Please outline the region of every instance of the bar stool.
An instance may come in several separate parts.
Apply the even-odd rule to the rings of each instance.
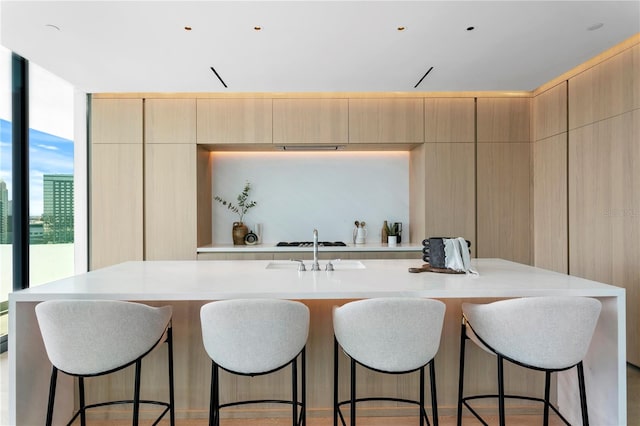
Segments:
[[[308,307],[300,302],[274,299],[237,299],[207,303],[201,309],[201,322],[204,347],[212,362],[209,424],[218,426],[220,422],[220,409],[233,406],[261,403],[292,404],[292,425],[306,424],[306,371],[305,348],[308,335],[310,316]],[[246,400],[220,404],[219,375],[220,368],[230,373],[245,376],[256,376],[269,374],[290,365],[292,373],[292,400]],[[299,357],[301,361],[301,397],[298,396],[298,383],[297,362]]]
[[[175,425],[174,404],[172,333],[171,324],[172,308],[168,306],[157,308],[138,303],[104,300],[53,300],[39,303],[35,310],[47,354],[53,366],[51,375],[46,424],[52,423],[58,371],[78,378],[79,396],[79,408],[68,423],[71,424],[79,415],[83,426],[86,424],[86,410],[97,407],[119,404],[133,404],[133,425],[138,425],[140,404],[153,404],[165,407],[156,421],[160,421],[168,411],[171,425]],[[84,378],[105,375],[118,371],[135,363],[134,399],[96,403],[87,405],[85,402]],[[169,402],[140,400],[141,360],[164,341],[168,344]]]
[[[549,407],[567,424],[570,424],[549,401],[551,373],[567,370],[576,367],[578,375],[578,382],[583,425],[589,425],[583,365],[582,361],[589,347],[601,309],[601,304],[597,299],[578,297],[531,297],[527,298],[505,300],[486,304],[474,304],[466,303],[462,304],[463,318],[461,336],[457,425],[461,426],[463,405],[468,408],[477,419],[486,424],[476,411],[468,404],[469,400],[484,398],[498,398],[500,426],[505,426],[505,398],[512,398],[544,402],[544,424],[548,425]],[[498,380],[498,394],[463,396],[465,343],[468,338],[485,351],[497,356]],[[526,368],[545,372],[545,384],[544,399],[535,397],[519,395],[506,395],[504,389],[504,376],[503,363],[504,359]]]
[[[339,415],[342,425],[346,425],[340,406],[350,403],[350,426],[356,426],[356,404],[365,401],[391,401],[418,405],[420,425],[430,424],[425,408],[425,391],[424,387],[425,365],[429,366],[433,424],[438,425],[437,400],[434,358],[439,348],[446,304],[437,300],[413,298],[378,298],[350,302],[333,310],[334,339],[334,402],[333,425],[337,426]],[[420,377],[419,401],[392,397],[379,397],[357,398],[356,391],[356,363],[375,372],[391,374],[403,374],[419,371]],[[339,345],[350,360],[350,400],[339,401],[338,388],[339,365],[338,354]]]

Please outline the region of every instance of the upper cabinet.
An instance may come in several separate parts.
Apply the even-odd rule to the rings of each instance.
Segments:
[[[574,77],[569,80],[569,128],[573,129],[624,113],[640,107],[640,44],[635,46],[620,53],[614,57],[593,67]]]
[[[145,99],[145,143],[177,143],[196,144],[196,103],[195,99]]]
[[[533,118],[533,140],[536,141],[560,134],[567,131],[567,83],[563,82],[549,89],[532,99]]]
[[[344,144],[348,143],[348,99],[332,99],[273,99],[273,144],[290,144],[311,143],[328,144],[337,143]]]
[[[272,99],[260,99],[244,98],[242,99],[197,99],[197,144],[249,144],[272,143]]]
[[[424,102],[424,116],[425,142],[475,142],[475,98],[426,98]]]
[[[424,102],[422,98],[384,98],[380,99],[349,99],[349,143],[419,143],[424,142]]]
[[[478,143],[485,142],[530,142],[530,98],[477,98],[477,139]]]
[[[113,143],[142,144],[143,140],[143,103],[142,99],[93,99],[91,103],[91,143],[95,144],[106,143]]]

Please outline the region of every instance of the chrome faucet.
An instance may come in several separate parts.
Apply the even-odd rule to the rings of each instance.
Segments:
[[[320,271],[320,268],[318,260],[318,233],[317,229],[313,229],[313,264],[311,270],[314,271]]]

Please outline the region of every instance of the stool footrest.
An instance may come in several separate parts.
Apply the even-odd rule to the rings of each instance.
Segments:
[[[91,404],[88,404],[81,408],[73,415],[71,419],[66,425],[71,425],[75,420],[83,411],[85,412],[90,409],[106,406],[128,404],[134,404],[135,400],[119,400],[115,401],[111,401]],[[165,408],[156,419],[153,424],[154,425],[158,424],[162,420],[166,413],[170,410],[171,406],[169,403],[161,401],[145,400],[140,400],[139,403],[142,404],[148,404],[161,406]]]
[[[358,398],[353,401],[356,403],[362,402],[377,401],[398,402],[416,405],[420,408],[421,414],[426,420],[428,426],[430,423],[425,407],[421,405],[419,401],[400,398],[388,397],[367,397],[365,398]],[[346,400],[336,403],[337,410],[343,426],[346,426],[346,423],[342,414],[341,406],[351,404],[351,400]]]
[[[485,426],[489,426],[476,411],[469,405],[467,401],[479,399],[484,399],[499,398],[499,395],[495,394],[484,394],[480,395],[474,395],[465,397],[461,399],[461,403]],[[545,404],[545,400],[542,398],[520,395],[504,395],[504,399],[517,399],[538,402]],[[570,422],[564,417],[554,405],[549,404],[549,406],[567,426],[571,426]]]

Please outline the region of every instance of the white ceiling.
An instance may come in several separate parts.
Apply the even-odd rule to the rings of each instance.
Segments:
[[[454,91],[531,90],[640,31],[640,1],[352,1],[283,1],[20,1],[1,1],[0,43],[8,48],[65,79],[85,92],[189,92]],[[209,67],[214,67],[228,87],[223,86]],[[597,23],[605,24],[599,30],[587,30]],[[414,88],[426,71],[433,66],[433,70]]]

